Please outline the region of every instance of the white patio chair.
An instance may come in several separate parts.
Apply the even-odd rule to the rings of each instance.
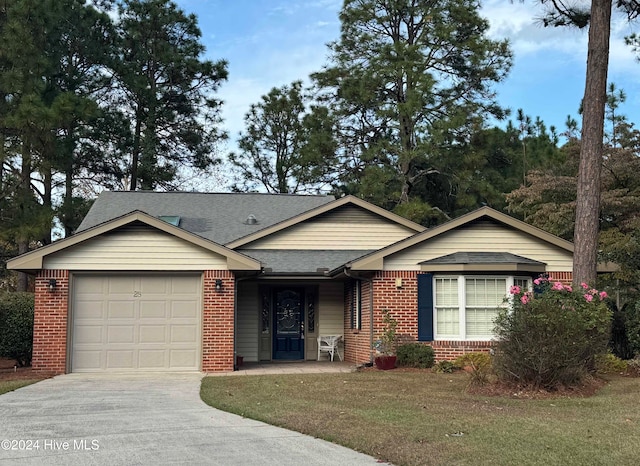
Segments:
[[[320,336],[317,338],[318,346],[318,360],[320,360],[320,356],[321,352],[326,352],[330,354],[331,361],[335,360],[334,359],[334,354],[337,354],[340,360],[343,361],[343,357],[340,352],[339,345],[343,338],[343,335],[332,335],[328,336]]]

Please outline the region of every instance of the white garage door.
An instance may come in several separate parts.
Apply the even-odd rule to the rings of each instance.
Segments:
[[[199,276],[127,275],[77,275],[73,281],[74,296],[72,307],[72,336],[71,368],[73,372],[123,371],[175,371],[200,370],[201,315],[201,280]]]

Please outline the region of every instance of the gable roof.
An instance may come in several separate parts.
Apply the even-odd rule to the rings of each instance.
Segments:
[[[139,222],[169,234],[210,251],[226,257],[228,268],[232,270],[261,271],[261,265],[259,261],[206,239],[140,211],[135,211],[92,227],[74,235],[12,259],[7,262],[7,269],[26,271],[33,271],[42,269],[44,257],[67,248],[73,246],[132,223]]]
[[[381,217],[404,226],[415,232],[421,232],[427,229],[425,227],[370,203],[354,196],[349,195],[317,207],[311,210],[293,216],[278,223],[246,236],[237,239],[227,244],[227,247],[234,249],[248,244],[252,242],[283,230],[287,228],[349,204],[357,206]]]
[[[78,233],[127,214],[134,210],[142,211],[153,217],[180,217],[178,227],[219,244],[226,244],[239,238],[255,233],[292,217],[332,202],[334,198],[330,196],[246,193],[205,193],[185,192],[105,191],[100,194],[77,230]],[[247,220],[251,214],[255,217],[256,223]]]
[[[483,207],[455,219],[412,236],[404,240],[399,241],[387,247],[346,264],[346,267],[356,270],[382,270],[384,258],[440,235],[482,218],[488,218],[540,239],[572,253],[575,246],[570,242],[489,207]]]

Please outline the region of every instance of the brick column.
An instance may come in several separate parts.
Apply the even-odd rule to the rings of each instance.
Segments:
[[[69,301],[69,270],[42,270],[37,275],[35,285],[34,330],[32,365],[34,371],[51,372],[55,374],[62,374],[66,372],[67,348],[67,332]],[[55,289],[50,291],[49,284],[50,279],[56,279]]]
[[[203,372],[226,371],[234,371],[234,301],[235,295],[234,290],[235,282],[233,273],[229,271],[210,270],[204,272],[203,324],[202,367]],[[222,280],[222,291],[216,291],[216,280]]]

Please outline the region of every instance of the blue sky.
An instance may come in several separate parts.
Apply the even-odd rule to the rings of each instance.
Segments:
[[[306,79],[310,73],[319,70],[327,59],[326,43],[338,39],[340,26],[338,16],[343,0],[175,0],[184,11],[197,15],[209,59],[225,59],[229,61],[229,81],[221,87],[220,97],[225,101],[223,115],[230,138],[229,147],[233,148],[238,132],[243,129],[243,117],[251,104],[256,102],[273,87],[285,85],[297,79]],[[584,90],[587,45],[587,32],[563,28],[544,28],[535,21],[541,10],[536,1],[483,0],[481,13],[491,23],[490,36],[496,39],[509,38],[514,54],[514,65],[507,79],[496,87],[500,104],[514,111],[520,107],[533,118],[540,116],[548,126],[555,125],[562,133],[567,114],[579,119],[576,111]],[[612,35],[609,80],[625,91],[628,98],[621,111],[640,126],[640,83],[636,78],[640,72],[640,65],[624,42],[624,36],[639,29],[640,23],[629,26],[623,18],[615,18]]]

